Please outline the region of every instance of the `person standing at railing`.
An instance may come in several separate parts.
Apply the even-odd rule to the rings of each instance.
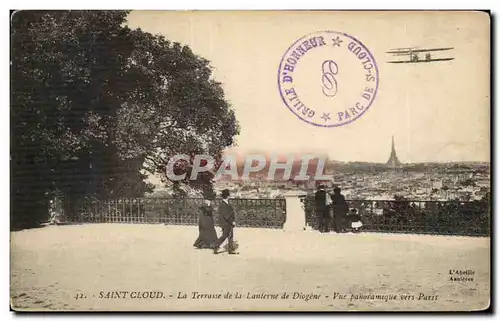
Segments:
[[[319,185],[317,190],[315,194],[315,210],[318,229],[321,233],[329,232],[329,227],[330,215],[329,210],[330,200],[328,195],[325,190],[324,185]]]
[[[51,199],[49,206],[49,212],[50,216],[49,220],[49,224],[56,225],[60,224],[61,222],[61,215],[58,207],[56,201],[52,200]]]
[[[214,224],[213,212],[212,201],[211,203],[212,197],[208,197],[203,201],[203,205],[200,207],[199,222],[199,235],[193,246],[197,248],[210,248],[213,243],[217,240],[217,235]]]
[[[229,203],[229,199],[230,193],[228,189],[224,189],[221,194],[222,198],[222,202],[219,206],[219,224],[222,229],[222,233],[221,237],[216,240],[212,246],[214,254],[218,254],[218,251],[222,243],[227,239],[228,243],[227,250],[228,248],[228,254],[238,254],[235,252],[236,248],[234,240],[235,214],[234,208]]]
[[[341,188],[335,186],[334,193],[331,197],[332,201],[332,206],[334,218],[334,228],[337,233],[342,233],[346,232],[346,226],[345,226],[347,214],[349,210],[349,208],[344,196],[341,193]]]

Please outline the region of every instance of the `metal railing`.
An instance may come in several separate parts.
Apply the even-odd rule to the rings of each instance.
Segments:
[[[490,220],[491,204],[486,201],[463,202],[453,201],[391,201],[347,200],[349,208],[355,208],[363,224],[363,231],[376,232],[452,235],[490,236]],[[198,224],[200,210],[203,200],[194,198],[183,199],[165,198],[130,198],[122,199],[87,201],[79,206],[71,221],[86,223],[152,223],[178,225],[194,225]],[[243,227],[282,228],[286,220],[286,199],[231,199],[230,201],[237,213],[237,225]],[[302,199],[307,223],[314,228],[318,228],[315,212],[313,195],[308,195]],[[214,218],[217,223],[217,208],[221,200],[214,200]]]
[[[363,224],[362,231],[373,232],[451,235],[486,236],[490,236],[490,214],[491,206],[488,201],[461,202],[457,201],[382,201],[360,200],[347,200],[348,206],[357,210]],[[302,199],[307,223],[317,230],[318,223],[315,212],[314,195],[309,195]],[[347,222],[349,222],[349,216],[347,216]]]
[[[198,224],[200,209],[204,199],[190,198],[185,199],[163,198],[131,198],[127,199],[100,200],[88,201],[79,206],[72,221],[91,223],[107,223],[111,222],[122,223],[153,223],[179,225],[194,225]],[[282,228],[286,220],[286,204],[284,199],[230,199],[230,203],[234,208],[237,214],[236,218],[238,226],[247,227]],[[221,200],[215,200],[213,204],[214,208],[214,220],[218,221],[217,209]]]

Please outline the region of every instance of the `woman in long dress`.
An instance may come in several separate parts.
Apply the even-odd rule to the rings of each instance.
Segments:
[[[208,248],[217,240],[217,236],[216,231],[214,226],[213,209],[212,205],[210,200],[204,200],[204,204],[200,207],[199,224],[199,235],[195,242],[194,242],[193,246],[197,248]]]

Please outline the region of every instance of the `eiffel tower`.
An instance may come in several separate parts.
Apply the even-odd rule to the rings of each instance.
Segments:
[[[399,161],[397,156],[396,154],[394,140],[394,136],[392,136],[392,145],[390,157],[386,164],[386,166],[393,168],[399,167],[401,166],[401,162]]]

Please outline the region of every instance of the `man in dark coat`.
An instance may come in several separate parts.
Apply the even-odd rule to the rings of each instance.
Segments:
[[[229,190],[226,189],[222,191],[222,201],[219,207],[219,224],[223,230],[221,237],[213,244],[213,248],[214,254],[217,254],[221,244],[228,238],[228,254],[236,254],[234,247],[233,236],[233,232],[235,224],[235,212],[233,208],[228,201],[230,195]]]
[[[329,232],[330,218],[329,207],[327,203],[327,197],[329,197],[325,190],[323,185],[319,185],[316,193],[315,194],[315,206],[316,218],[319,232]]]
[[[347,213],[349,209],[346,201],[344,195],[341,194],[341,190],[338,186],[334,188],[334,193],[331,197],[332,201],[332,206],[334,218],[334,228],[337,233],[342,233],[346,231],[345,222],[347,217]]]

